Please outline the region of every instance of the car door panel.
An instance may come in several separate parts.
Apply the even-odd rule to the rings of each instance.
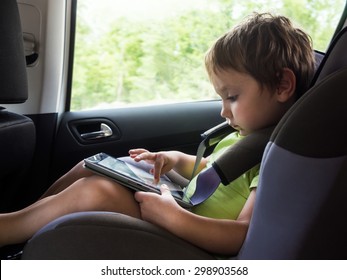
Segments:
[[[91,155],[102,151],[117,156],[123,156],[128,154],[128,150],[132,148],[141,147],[154,151],[163,150],[170,150],[174,149],[189,153],[194,154],[201,139],[200,133],[224,121],[220,114],[221,105],[220,101],[208,101],[203,102],[194,102],[165,105],[87,111],[71,112],[63,113],[55,140],[51,170],[51,182],[67,171],[78,162],[84,158]],[[82,135],[99,132],[101,123],[111,128],[113,135],[105,137],[97,137],[94,139],[84,139]]]

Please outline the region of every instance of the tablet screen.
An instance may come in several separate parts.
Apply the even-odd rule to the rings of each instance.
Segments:
[[[182,189],[176,184],[168,180],[161,176],[159,183],[155,185],[153,175],[146,171],[136,166],[115,158],[108,156],[100,161],[99,164],[105,167],[113,170],[129,177],[133,179],[144,183],[158,189],[161,184],[165,184],[169,187],[170,191],[182,191]]]

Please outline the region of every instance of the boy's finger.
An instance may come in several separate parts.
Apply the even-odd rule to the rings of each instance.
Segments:
[[[135,192],[134,197],[137,202],[140,203],[143,201],[143,196],[144,192],[138,191],[139,192]]]
[[[134,160],[137,161],[145,160],[150,161],[154,161],[156,159],[156,155],[153,153],[146,151],[145,151],[142,153],[136,154],[136,156],[134,156]]]
[[[158,154],[155,160],[154,165],[154,169],[153,173],[155,182],[158,183],[160,178],[162,169],[164,164],[164,161],[161,155],[159,154]]]
[[[145,149],[139,148],[135,149],[133,149],[129,150],[129,154],[131,155],[135,155],[140,154],[145,152],[149,152]]]

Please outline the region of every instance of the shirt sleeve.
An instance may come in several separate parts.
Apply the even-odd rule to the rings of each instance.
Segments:
[[[250,181],[249,189],[252,190],[252,189],[257,187],[259,182],[260,165],[259,163],[258,165],[254,167],[249,171]]]

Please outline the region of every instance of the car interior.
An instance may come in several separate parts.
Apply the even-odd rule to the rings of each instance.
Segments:
[[[345,131],[347,98],[345,93],[347,73],[347,30],[344,13],[334,37],[325,53],[316,52],[317,68],[311,87],[285,115],[277,126],[262,141],[260,158],[262,167],[254,212],[246,239],[238,255],[219,257],[238,260],[261,259],[345,259],[347,255],[346,229],[343,222],[347,207],[343,200],[347,191],[344,187],[347,174],[347,141]],[[6,160],[2,161],[0,174],[1,212],[15,211],[37,200],[52,182],[86,156],[103,150],[117,156],[124,156],[129,148],[145,143],[148,149],[155,150],[175,149],[195,154],[203,132],[224,122],[219,113],[220,101],[184,103],[179,106],[170,105],[152,106],[141,109],[133,108],[110,109],[101,111],[66,111],[62,114],[46,112],[42,107],[39,114],[27,113],[16,105],[32,102],[28,95],[35,87],[30,79],[33,71],[43,71],[30,68],[41,55],[48,56],[49,52],[43,54],[36,52],[35,45],[25,27],[24,11],[37,12],[31,5],[13,0],[2,0],[0,4],[0,32],[4,38],[0,48],[0,128],[1,152]],[[41,229],[26,243],[0,248],[2,259],[14,259],[32,260],[55,259],[216,259],[215,255],[206,252],[147,222],[116,213],[106,212],[81,212],[67,215],[53,221]],[[56,6],[58,1],[48,1],[46,8],[51,13],[60,11]],[[242,151],[236,149],[229,152],[242,156]],[[102,137],[95,142],[92,136],[101,133]],[[233,163],[221,161],[221,165],[228,167]],[[28,45],[34,50],[28,54]],[[221,133],[225,133],[224,125]],[[164,111],[166,116],[163,122]]]

